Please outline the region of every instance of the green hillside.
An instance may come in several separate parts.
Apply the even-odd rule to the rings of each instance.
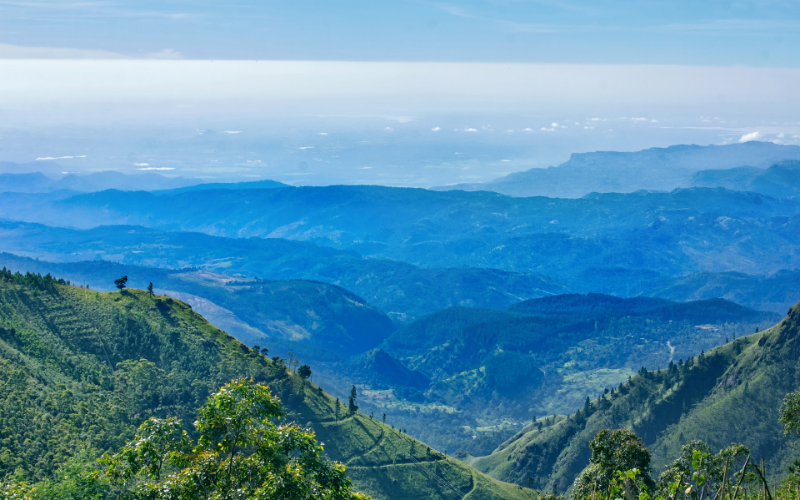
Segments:
[[[694,439],[701,439],[717,450],[735,442],[748,446],[755,458],[765,458],[771,474],[780,475],[798,450],[783,434],[783,427],[778,421],[778,413],[783,397],[800,386],[800,305],[795,305],[780,323],[762,332],[743,337],[683,362],[670,363],[668,368],[657,371],[642,370],[628,382],[586,405],[583,409],[567,417],[546,417],[528,426],[488,456],[468,460],[475,467],[503,480],[563,491],[569,487],[578,473],[587,465],[590,453],[588,444],[600,429],[627,428],[640,435],[652,453],[656,470],[677,457],[681,446]]]
[[[345,407],[313,385],[300,379],[279,360],[271,360],[208,323],[186,304],[164,296],[151,297],[141,290],[101,293],[67,285],[48,276],[20,275],[3,270],[0,274],[0,477],[34,482],[52,478],[68,458],[85,449],[92,456],[117,449],[133,436],[134,429],[147,417],[172,415],[190,423],[207,396],[228,380],[242,376],[270,384],[273,393],[281,398],[289,419],[314,430],[330,458],[345,463],[357,489],[378,498],[530,498],[532,492],[491,479],[452,458],[445,457],[403,433],[360,413],[348,415]]]
[[[510,307],[508,311],[465,308],[453,308],[434,313],[400,329],[385,340],[381,347],[411,368],[429,377],[433,383],[426,394],[428,399],[461,408],[466,406],[491,407],[489,401],[506,400],[502,408],[505,417],[525,418],[535,415],[571,412],[582,405],[584,398],[621,383],[642,366],[653,369],[717,346],[731,339],[769,326],[779,319],[779,315],[756,311],[719,299],[680,303],[650,298],[627,299],[597,294],[570,294],[525,301]]]

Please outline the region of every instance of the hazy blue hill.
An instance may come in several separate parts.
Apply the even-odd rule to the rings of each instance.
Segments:
[[[287,420],[313,430],[324,445],[327,457],[345,463],[357,489],[380,499],[516,499],[529,498],[531,491],[491,479],[456,460],[446,457],[411,437],[361,413],[349,414],[319,387],[303,381],[281,362],[276,362],[247,347],[207,322],[186,304],[163,296],[151,297],[143,290],[103,293],[68,286],[48,276],[18,276],[3,272],[0,278],[0,419],[2,424],[0,450],[0,479],[12,475],[34,481],[50,478],[70,456],[87,447],[92,458],[104,451],[115,451],[133,436],[135,429],[146,417],[173,415],[191,423],[207,396],[233,377],[252,377],[255,381],[268,383],[287,411]]]
[[[721,187],[733,190],[746,191],[749,184],[753,179],[764,173],[764,169],[748,166],[742,166],[728,169],[721,169],[701,170],[695,173],[692,177],[692,185],[700,187]]]
[[[322,187],[215,191],[210,199],[191,192],[168,196],[139,192],[106,191],[53,200],[37,195],[0,195],[0,216],[87,227],[103,224],[138,224],[169,231],[196,231],[218,236],[283,238],[306,241],[345,250],[354,250],[365,256],[401,260],[425,267],[478,267],[545,274],[560,280],[588,267],[646,269],[673,277],[703,271],[761,274],[800,267],[798,201],[774,199],[763,195],[721,189],[693,188],[664,193],[597,194],[580,199],[514,198],[491,193],[446,192],[366,186],[332,186]]]
[[[528,300],[508,307],[510,311],[524,314],[546,316],[579,316],[590,315],[594,317],[626,315],[632,316],[643,315],[665,321],[689,321],[713,323],[722,323],[746,320],[756,317],[763,317],[762,313],[720,298],[691,301],[687,303],[680,303],[658,298],[645,297],[623,298],[602,294],[591,293],[585,294],[567,294]]]
[[[696,173],[693,177],[692,183],[697,186],[718,186],[741,191],[751,191],[779,198],[796,198],[800,192],[800,162],[795,160],[777,163],[764,170],[752,167],[742,167],[733,169],[702,171]]]
[[[650,286],[647,293],[677,301],[698,300],[719,297],[756,309],[773,311],[782,313],[800,299],[800,271],[781,270],[765,276],[753,276],[740,273],[714,273],[702,272],[683,277],[678,277]]]
[[[756,141],[739,144],[716,146],[678,145],[665,148],[654,148],[633,152],[598,152],[573,154],[568,161],[556,167],[530,169],[526,171],[513,173],[493,181],[481,184],[461,184],[438,189],[487,190],[514,196],[540,196],[578,198],[592,192],[616,192],[627,193],[639,190],[670,190],[694,185],[692,176],[699,170],[736,168],[750,165],[763,168],[782,160],[800,159],[800,148],[796,146],[785,146]],[[708,183],[709,187],[728,187],[724,184]],[[703,178],[713,179],[712,175]]]
[[[48,192],[54,180],[39,172],[31,173],[6,173],[0,174],[0,191],[5,192],[34,193]]]
[[[182,177],[168,177],[155,173],[144,173],[129,175],[116,171],[103,171],[87,174],[71,174],[63,175],[54,173],[51,178],[39,172],[27,173],[12,173],[0,174],[0,192],[37,193],[48,193],[56,191],[93,192],[111,189],[118,189],[127,191],[169,189],[188,186],[202,182],[202,180]]]
[[[230,189],[265,189],[291,187],[288,185],[277,181],[269,180],[260,180],[262,181],[239,182],[217,183],[205,183],[179,188],[155,191],[154,194],[175,194],[187,192],[206,191]]]
[[[48,193],[61,190],[80,192],[94,192],[112,189],[128,191],[153,191],[157,194],[174,194],[186,192],[227,189],[263,189],[289,187],[277,181],[267,180],[244,182],[216,183],[207,183],[201,179],[178,177],[168,177],[155,173],[126,174],[116,171],[104,171],[87,174],[72,174],[47,176],[40,172],[23,173],[24,169],[20,166],[15,173],[0,173],[0,192],[35,193]],[[0,161],[0,172],[4,164]]]
[[[642,297],[632,298],[622,298],[604,294],[590,293],[588,294],[567,294],[528,300],[512,305],[507,309],[519,313],[537,315],[562,315],[566,316],[588,314],[607,311],[620,311],[628,313],[643,312],[670,305],[670,301],[662,299]]]
[[[641,436],[653,455],[657,469],[676,457],[682,445],[693,439],[705,440],[716,450],[733,443],[742,443],[750,448],[755,460],[766,458],[769,471],[780,473],[796,454],[796,447],[783,434],[783,427],[778,421],[778,410],[786,393],[797,389],[800,378],[800,306],[794,306],[786,318],[768,330],[731,342],[688,360],[655,372],[641,372],[616,390],[593,401],[589,412],[580,411],[555,423],[550,418],[543,426],[531,425],[489,455],[469,462],[497,478],[523,483],[531,477],[535,486],[551,488],[555,484],[561,492],[569,487],[577,474],[589,463],[588,443],[601,428],[629,428]]]
[[[385,340],[383,346],[389,351],[403,355],[422,353],[430,350],[435,347],[457,339],[462,333],[464,328],[476,323],[481,323],[489,321],[502,321],[518,316],[505,311],[486,309],[457,307],[443,310],[427,315],[400,329]]]
[[[407,389],[413,389],[418,392],[427,389],[431,382],[425,375],[418,371],[409,369],[402,363],[382,349],[374,349],[355,359],[351,362],[350,371],[371,387],[379,389],[398,389],[407,393]],[[418,398],[422,395],[418,394]]]
[[[546,277],[531,273],[517,273],[491,269],[462,268],[426,269],[409,264],[385,259],[365,259],[353,251],[337,250],[308,243],[274,238],[222,238],[194,232],[169,233],[135,226],[106,226],[84,231],[43,226],[36,224],[0,221],[0,250],[57,262],[102,259],[141,266],[179,269],[189,267],[198,267],[224,273],[279,280],[294,279],[310,279],[339,285],[352,291],[398,320],[407,321],[435,310],[458,305],[504,308],[520,299],[565,292],[564,288]],[[86,263],[68,268],[60,268],[59,273],[75,280],[89,278],[81,272],[93,274],[92,264]],[[90,280],[89,284],[111,283],[108,276],[100,280]],[[130,271],[131,277],[141,275],[142,271]]]

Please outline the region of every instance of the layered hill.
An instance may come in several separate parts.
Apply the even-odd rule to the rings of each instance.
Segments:
[[[777,199],[758,194],[707,188],[680,189],[667,193],[648,192],[595,194],[579,199],[515,198],[487,192],[439,191],[373,186],[330,186],[296,188],[205,191],[203,196],[191,192],[169,195],[135,192],[108,191],[65,197],[0,193],[0,216],[9,219],[88,228],[106,224],[134,224],[167,231],[191,231],[232,238],[282,238],[358,252],[362,256],[394,259],[429,268],[469,266],[548,275],[557,280],[574,275],[587,268],[610,268],[641,269],[674,277],[702,271],[759,274],[800,267],[799,235],[800,205],[796,200]]]
[[[417,435],[441,448],[463,449],[471,453],[489,452],[481,438],[492,436],[500,442],[499,430],[519,429],[536,416],[569,413],[582,406],[585,399],[625,382],[641,368],[656,369],[772,325],[781,317],[776,314],[757,311],[720,299],[681,303],[652,298],[622,298],[598,294],[569,294],[520,302],[505,311],[470,308],[450,308],[424,317],[399,329],[384,341],[380,348],[394,361],[385,361],[384,366],[402,365],[408,370],[393,369],[391,375],[372,374],[361,360],[355,360],[356,367],[348,372],[370,389],[368,401],[380,407],[392,408],[404,402],[412,402],[420,408],[401,414],[403,424]],[[457,429],[438,429],[434,408],[447,409],[449,421],[460,424]]]
[[[499,398],[514,401],[503,404],[505,415],[525,416],[568,412],[581,404],[586,396],[618,384],[641,367],[652,369],[708,349],[772,324],[780,318],[777,314],[755,311],[721,299],[681,303],[653,298],[621,298],[599,294],[569,294],[525,301],[510,307],[508,311],[465,308],[453,308],[434,313],[400,329],[385,340],[381,347],[411,368],[424,374],[432,380],[428,397],[459,407],[463,405],[492,406],[488,402]]]
[[[398,321],[410,321],[424,314],[455,305],[503,308],[522,299],[566,292],[565,288],[545,276],[531,273],[471,268],[423,268],[406,263],[385,259],[367,259],[353,251],[338,250],[310,243],[274,238],[227,238],[189,232],[166,232],[135,226],[105,226],[82,231],[28,223],[0,221],[0,251],[71,265],[59,265],[58,274],[77,280],[96,278],[89,283],[97,287],[113,282],[96,272],[106,268],[103,263],[75,261],[111,261],[132,266],[178,270],[191,267],[222,273],[274,280],[301,279],[319,281],[341,286],[357,294]],[[31,268],[36,263],[20,261],[9,265],[14,268],[46,273],[55,268],[47,265]],[[149,269],[132,270],[128,275],[137,277],[154,273]]]
[[[778,420],[778,411],[785,394],[800,388],[800,305],[795,305],[781,322],[767,330],[738,339],[682,362],[670,362],[667,368],[656,371],[642,370],[629,381],[585,405],[583,409],[572,415],[539,419],[503,444],[489,456],[473,459],[469,462],[495,477],[514,482],[564,490],[570,486],[577,475],[588,463],[590,452],[588,444],[600,429],[628,428],[637,433],[651,450],[657,470],[676,457],[682,445],[699,438],[718,450],[732,443],[741,443],[749,447],[755,460],[765,458],[772,474],[779,475],[797,454],[791,439],[786,439]]]
[[[777,163],[764,170],[754,167],[741,167],[732,169],[716,170],[705,170],[695,173],[692,179],[692,184],[696,186],[711,187],[722,187],[742,191],[750,191],[781,198],[796,198],[800,192],[800,161],[794,160]]]
[[[670,190],[681,187],[701,186],[748,190],[774,195],[794,192],[781,187],[784,179],[778,179],[777,186],[774,181],[750,183],[751,179],[762,175],[764,168],[782,160],[800,160],[800,148],[753,141],[745,143],[719,146],[678,145],[665,148],[654,148],[633,152],[604,151],[572,154],[568,161],[555,167],[537,168],[515,173],[481,184],[459,184],[438,189],[485,190],[516,196],[540,196],[578,198],[592,192],[610,192],[627,193],[639,190]]]
[[[348,415],[338,402],[314,385],[301,380],[279,360],[271,360],[209,324],[185,303],[138,290],[104,293],[78,288],[47,276],[13,274],[4,270],[0,275],[0,447],[0,475],[37,481],[51,476],[74,452],[86,448],[95,454],[118,449],[146,417],[174,415],[189,423],[206,397],[220,385],[237,376],[268,383],[288,411],[288,418],[314,430],[330,458],[345,462],[357,488],[378,498],[529,498],[527,490],[495,481],[458,461],[434,451],[409,436],[360,413]]]

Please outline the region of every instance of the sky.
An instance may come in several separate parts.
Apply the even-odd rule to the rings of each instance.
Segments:
[[[362,0],[224,1],[0,0],[0,40],[5,57],[55,56],[148,57],[206,59],[487,62],[533,62],[603,64],[741,65],[765,67],[797,67],[800,59],[800,2],[792,0],[687,1],[609,0],[580,1],[522,0],[476,0],[452,2],[417,0]]]
[[[497,0],[446,2],[415,0],[350,1],[140,1],[0,0],[0,162],[19,162],[51,172],[156,169],[165,174],[225,178],[269,177],[296,184],[363,183],[422,186],[484,181],[512,171],[559,164],[577,151],[638,149],[679,143],[722,144],[752,139],[800,144],[800,1],[565,1]]]

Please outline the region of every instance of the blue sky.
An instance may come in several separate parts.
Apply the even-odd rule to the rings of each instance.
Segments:
[[[184,1],[0,0],[0,56],[30,55],[24,48],[73,49],[90,56],[175,57],[198,59],[285,59],[375,61],[440,61],[719,65],[797,67],[800,63],[800,2],[787,0],[763,1],[647,1],[619,0],[573,1],[526,0],[479,0],[452,2],[417,0],[362,0],[224,1]],[[37,55],[64,55],[53,51]]]
[[[51,173],[113,170],[218,178],[272,178],[295,184],[366,183],[418,186],[485,181],[513,171],[559,164],[575,152],[637,149],[683,143],[725,144],[753,139],[800,146],[800,1],[631,1],[474,0],[457,2],[415,0],[167,1],[89,0],[0,0],[0,159]]]

